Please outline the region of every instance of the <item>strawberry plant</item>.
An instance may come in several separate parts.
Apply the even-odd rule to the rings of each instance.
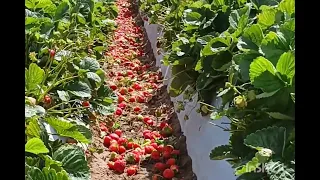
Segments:
[[[210,159],[217,160],[225,159],[235,167],[235,174],[241,179],[294,179],[295,145],[295,129],[294,125],[295,117],[295,15],[294,0],[240,1],[233,0],[219,1],[165,1],[141,0],[140,8],[148,15],[151,23],[157,23],[161,25],[165,35],[158,40],[158,47],[165,51],[164,63],[171,66],[173,78],[170,87],[170,95],[174,97],[184,93],[185,100],[189,101],[193,94],[197,94],[202,107],[199,109],[205,114],[209,113],[212,120],[219,119],[223,116],[227,116],[231,121],[231,129],[230,144],[214,148],[210,155]],[[222,99],[222,105],[218,107],[209,105],[214,96]],[[257,172],[257,168],[263,168],[263,172]]]
[[[117,9],[113,2],[86,0],[82,1],[78,0],[26,0],[25,5],[25,68],[25,102],[26,142],[25,146],[26,156],[26,179],[46,179],[50,177],[57,179],[90,179],[89,167],[83,149],[70,143],[87,144],[91,142],[92,134],[86,125],[96,116],[112,115],[115,110],[114,103],[118,99],[105,82],[105,73],[101,67],[105,58],[104,51],[107,47],[110,36],[116,25],[112,19],[117,16]],[[60,140],[51,138],[56,135],[68,138],[69,145]],[[48,132],[48,125],[57,133]]]

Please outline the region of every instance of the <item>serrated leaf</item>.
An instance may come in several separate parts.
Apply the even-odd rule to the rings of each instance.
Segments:
[[[61,91],[57,90],[57,93],[59,97],[61,100],[66,102],[70,100],[70,97],[67,91]]]
[[[234,156],[232,154],[231,150],[232,150],[230,145],[222,145],[217,147],[216,146],[213,150],[212,149],[210,154],[209,156],[211,160],[222,160],[228,158],[233,158]]]
[[[96,73],[92,72],[87,72],[86,74],[88,79],[90,79],[98,83],[102,82],[101,81],[101,79]]]
[[[170,85],[169,92],[169,93],[171,97],[175,97],[181,94],[191,82],[191,80],[188,74],[184,72],[185,73],[180,73],[180,74],[174,77]]]
[[[256,131],[256,132],[249,135],[245,138],[244,143],[245,145],[255,149],[260,150],[263,148],[266,148],[272,150],[275,156],[280,157],[282,157],[285,146],[286,138],[286,128],[282,127],[277,127],[273,126],[271,127],[266,128]]]
[[[272,92],[284,87],[284,85],[282,81],[275,75],[275,69],[271,62],[266,59],[263,57],[257,57],[250,65],[250,70],[249,77],[250,75],[250,80],[252,83],[256,88],[260,88],[265,92]]]
[[[103,115],[109,115],[114,113],[115,111],[116,106],[112,105],[114,104],[105,105],[101,103],[96,103],[96,107],[98,112]]]
[[[64,145],[57,149],[54,153],[52,157],[53,159],[61,162],[64,168],[68,173],[72,180],[80,179],[84,180],[88,180],[90,179],[90,175],[89,168],[86,161],[84,152],[79,147],[71,145]]]
[[[294,13],[295,13],[295,0],[282,0],[279,5],[279,10],[281,10],[281,11],[289,14],[290,15]]]
[[[221,37],[217,37],[217,38],[212,39],[209,43],[205,45],[203,49],[201,51],[201,56],[207,56],[216,54],[220,52],[225,51],[227,50],[230,44],[230,37],[227,37],[227,39],[225,39]]]
[[[54,169],[46,167],[43,168],[42,171],[37,167],[33,167],[33,166],[26,165],[27,173],[26,171],[27,180],[69,180],[69,178],[67,172],[63,170],[59,172],[58,172]]]
[[[57,8],[55,14],[54,20],[59,20],[63,18],[67,13],[69,9],[69,6],[67,2],[61,2]]]
[[[30,141],[29,139],[25,145],[25,151],[31,153],[36,154],[40,154],[49,153],[49,151],[43,142],[40,138],[31,138]]]
[[[39,125],[38,122],[37,118],[33,118],[29,121],[29,125],[28,123],[26,130],[26,134],[28,138],[28,140],[31,138],[40,138],[40,134],[41,130]]]
[[[286,166],[286,165],[281,162],[277,161],[277,162],[270,161],[265,164],[265,169],[267,173],[269,176],[270,180],[295,180],[295,170]]]
[[[85,133],[87,136],[87,131],[82,131],[84,130],[81,126],[81,131],[79,131],[79,125],[72,124],[72,123],[63,119],[59,119],[54,117],[47,117],[45,120],[53,127],[60,136],[69,137],[73,138],[83,143],[90,143],[90,140],[86,138]]]
[[[272,62],[272,63],[275,67],[281,55],[285,52],[290,51],[290,41],[288,41],[285,37],[283,33],[279,32],[275,33],[276,32],[269,32],[264,38],[261,43],[261,49],[267,59]]]
[[[295,58],[292,52],[287,52],[283,54],[282,54],[279,59],[276,67],[277,71],[281,73],[281,74],[286,76],[289,80],[291,80],[295,74]]]
[[[250,51],[259,52],[259,47],[263,38],[263,33],[261,27],[257,24],[255,24],[245,30],[243,35],[239,40],[237,46],[240,50],[245,51]]]
[[[91,90],[89,86],[85,83],[80,81],[76,82],[75,82],[69,85],[67,88],[69,91],[71,93],[76,96],[84,98],[86,97],[89,98],[91,97]]]
[[[273,8],[270,7],[268,8],[263,9],[261,13],[258,16],[258,24],[261,25],[262,28],[267,28],[271,26],[275,23],[277,10]]]
[[[25,86],[27,90],[27,91],[31,91],[37,88],[39,84],[41,84],[44,78],[45,73],[43,69],[40,68],[37,64],[33,63],[32,62],[29,66],[29,69],[25,71]]]
[[[83,69],[88,70],[92,72],[96,72],[100,67],[100,66],[97,60],[94,59],[89,57],[85,57],[87,58],[82,59],[80,63],[80,68]]]
[[[277,112],[267,112],[267,114],[273,118],[281,120],[294,120],[294,118],[284,114]]]

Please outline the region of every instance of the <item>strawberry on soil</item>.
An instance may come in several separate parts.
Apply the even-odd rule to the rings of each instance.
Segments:
[[[110,89],[116,93],[118,97],[117,107],[114,114],[100,119],[100,127],[92,125],[93,137],[93,142],[91,146],[95,148],[103,149],[102,153],[95,152],[87,154],[91,173],[91,180],[121,180],[125,179],[140,180],[150,179],[154,177],[168,180],[174,177],[178,179],[190,180],[194,179],[191,167],[191,160],[187,154],[186,150],[185,139],[181,137],[179,122],[173,110],[173,106],[167,93],[166,88],[162,83],[160,71],[155,72],[154,61],[151,54],[146,53],[145,40],[145,35],[142,28],[137,24],[141,24],[135,4],[129,0],[118,0],[116,4],[119,10],[118,16],[116,20],[118,26],[114,33],[113,42],[109,47],[106,53],[108,60],[105,65]],[[175,142],[171,138],[173,135],[177,137]],[[88,101],[88,104],[84,104],[85,107],[90,105]],[[120,124],[116,128],[114,124]],[[175,145],[168,145],[167,143]]]

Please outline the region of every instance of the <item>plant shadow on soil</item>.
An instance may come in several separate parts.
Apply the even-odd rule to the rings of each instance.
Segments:
[[[197,179],[192,170],[192,161],[187,152],[186,145],[186,139],[184,135],[182,135],[180,124],[167,90],[167,86],[162,85],[148,103],[146,103],[142,109],[142,115],[147,115],[154,118],[155,110],[161,106],[164,111],[163,116],[159,118],[165,118],[174,130],[173,137],[169,141],[170,144],[180,151],[180,155],[178,160],[179,172],[178,179],[189,180],[195,180]],[[108,168],[107,164],[110,153],[107,148],[103,144],[103,140],[100,136],[100,131],[96,124],[91,124],[91,130],[93,134],[93,140],[90,146],[96,149],[103,149],[102,153],[98,153],[96,152],[88,156],[88,160],[91,173],[91,179],[94,180],[143,180],[152,179],[153,172],[152,170],[155,162],[147,160],[142,162],[137,174],[133,176],[127,176],[126,173],[118,174]],[[140,121],[135,120],[135,115],[127,113],[124,110],[123,117],[117,120],[121,127],[123,134],[127,139],[131,138],[135,139],[142,138],[142,134],[144,123]],[[148,63],[152,66],[148,71],[158,71],[160,68],[155,66],[156,62],[147,34],[143,26],[143,22],[138,12],[138,8],[135,4],[134,9],[134,14],[136,22],[142,29],[144,34],[145,49],[146,55],[145,57],[138,59],[144,64]],[[107,72],[111,69],[104,69]],[[122,69],[117,68],[118,71]]]

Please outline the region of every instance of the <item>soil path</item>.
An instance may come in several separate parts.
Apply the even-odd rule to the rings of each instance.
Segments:
[[[108,52],[105,55],[109,58],[105,64],[105,70],[108,75],[108,82],[117,94],[119,99],[117,112],[113,115],[104,118],[98,123],[91,126],[93,134],[93,143],[89,148],[97,151],[87,155],[91,172],[91,180],[144,180],[151,179],[156,174],[161,175],[158,179],[162,179],[162,173],[154,170],[154,164],[158,162],[166,163],[167,159],[171,157],[175,158],[179,171],[173,179],[195,180],[196,178],[192,171],[192,165],[191,160],[187,153],[185,138],[181,133],[179,121],[174,111],[174,108],[166,89],[162,82],[162,76],[159,68],[155,66],[155,59],[145,31],[142,25],[143,22],[138,12],[138,6],[128,0],[118,0],[117,4],[119,11],[116,21],[118,25],[113,38],[113,44],[109,46]],[[128,143],[123,144],[127,151],[120,156],[126,159],[129,154],[141,151],[140,161],[134,164],[138,166],[137,174],[133,176],[128,176],[126,172],[128,167],[133,166],[127,162],[124,173],[119,173],[108,167],[111,155],[108,145],[104,145],[104,136],[114,132],[117,127],[122,131],[121,137],[127,141],[133,141],[136,145],[141,147],[134,150],[129,147]],[[149,148],[153,141],[158,146],[164,142],[164,146],[172,145],[176,151],[170,153],[168,157],[164,157],[164,152],[160,149],[152,149],[159,152],[160,156],[159,160],[152,159],[146,149]],[[172,127],[172,135],[167,137],[166,132],[169,136]],[[146,135],[146,130],[152,131]],[[168,126],[164,125],[168,122]]]

